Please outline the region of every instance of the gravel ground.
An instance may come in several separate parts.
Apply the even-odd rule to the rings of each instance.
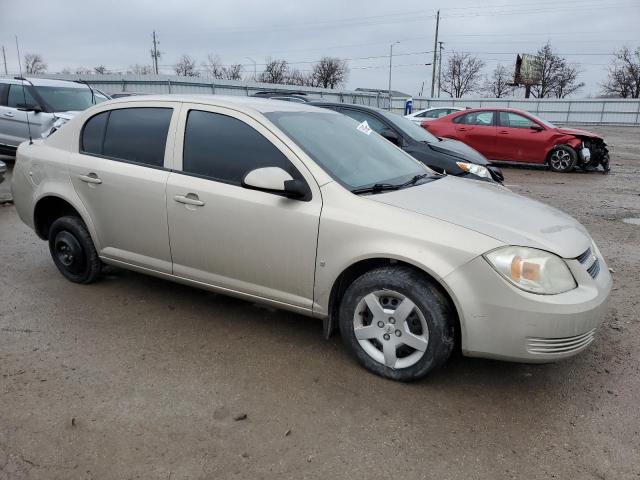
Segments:
[[[320,478],[487,479],[520,478],[640,479],[640,323],[640,226],[623,223],[622,218],[640,218],[640,128],[594,128],[606,137],[612,151],[612,174],[588,173],[559,174],[533,169],[504,169],[511,189],[565,210],[587,226],[614,271],[615,283],[610,310],[595,342],[587,351],[568,361],[546,365],[525,365],[456,357],[442,370],[415,384],[398,384],[367,373],[353,362],[337,337],[323,341],[320,323],[290,313],[268,310],[234,299],[121,270],[113,270],[95,285],[81,286],[66,282],[51,263],[46,244],[20,223],[12,206],[0,208],[0,479],[107,479]]]

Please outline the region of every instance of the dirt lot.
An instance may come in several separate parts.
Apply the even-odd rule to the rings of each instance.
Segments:
[[[537,366],[455,358],[441,371],[416,384],[399,384],[373,376],[354,364],[337,337],[323,341],[320,323],[293,314],[263,309],[244,302],[133,273],[115,270],[94,286],[81,286],[66,282],[51,263],[46,245],[19,221],[12,205],[0,208],[0,479],[109,479],[320,478],[485,479],[519,478],[640,479],[640,306],[640,227],[621,222],[625,217],[640,217],[640,128],[592,128],[604,134],[612,148],[612,174],[595,173],[554,174],[540,170],[506,169],[507,182],[513,190],[563,209],[587,226],[615,273],[611,309],[594,344],[583,354],[562,363]]]

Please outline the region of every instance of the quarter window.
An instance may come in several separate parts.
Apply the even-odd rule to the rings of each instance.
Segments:
[[[163,167],[167,135],[173,110],[168,108],[144,107],[142,108],[130,108],[111,110],[92,117],[84,126],[81,141],[81,150],[85,153],[99,155],[114,159],[157,167]]]
[[[295,178],[301,177],[287,158],[267,139],[252,127],[235,118],[216,113],[191,110],[188,115],[184,138],[183,167],[184,172],[217,180],[228,183],[240,185],[245,175],[252,170],[264,167],[279,167],[290,173]]]

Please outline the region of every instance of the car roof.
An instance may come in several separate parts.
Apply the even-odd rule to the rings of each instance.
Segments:
[[[510,107],[499,107],[496,106],[492,107],[487,107],[469,108],[462,111],[467,112],[494,111],[503,111],[508,112],[519,113],[530,114],[527,111]]]
[[[316,100],[307,103],[311,105],[326,107],[347,107],[376,112],[383,112],[387,113],[388,111],[380,108],[366,105],[346,103],[335,102],[325,101],[314,101]]]
[[[316,112],[320,110],[316,107],[310,106],[309,103],[301,103],[276,100],[270,98],[266,98],[238,96],[229,96],[205,94],[165,94],[161,95],[130,96],[111,100],[100,104],[105,106],[110,105],[125,105],[129,103],[154,102],[173,102],[192,103],[232,108],[250,109],[261,113],[265,113],[279,111],[285,111],[292,112],[301,111]]]
[[[0,77],[0,83],[19,84],[27,85],[32,84],[35,86],[44,86],[74,88],[80,88],[85,89],[87,88],[86,84],[71,81],[50,79],[31,77],[22,77],[18,78],[12,77]]]

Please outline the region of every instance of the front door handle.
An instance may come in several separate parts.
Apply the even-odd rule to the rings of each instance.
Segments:
[[[87,175],[79,175],[78,178],[82,181],[86,183],[93,184],[101,184],[102,180],[94,173],[90,173]]]
[[[5,112],[4,115],[8,117],[12,117],[15,115],[11,112]]]
[[[174,200],[179,203],[195,206],[204,206],[205,202],[201,201],[196,194],[190,193],[186,195],[178,195],[174,196]]]
[[[501,130],[503,131],[498,131],[499,134],[509,134],[509,131]]]

